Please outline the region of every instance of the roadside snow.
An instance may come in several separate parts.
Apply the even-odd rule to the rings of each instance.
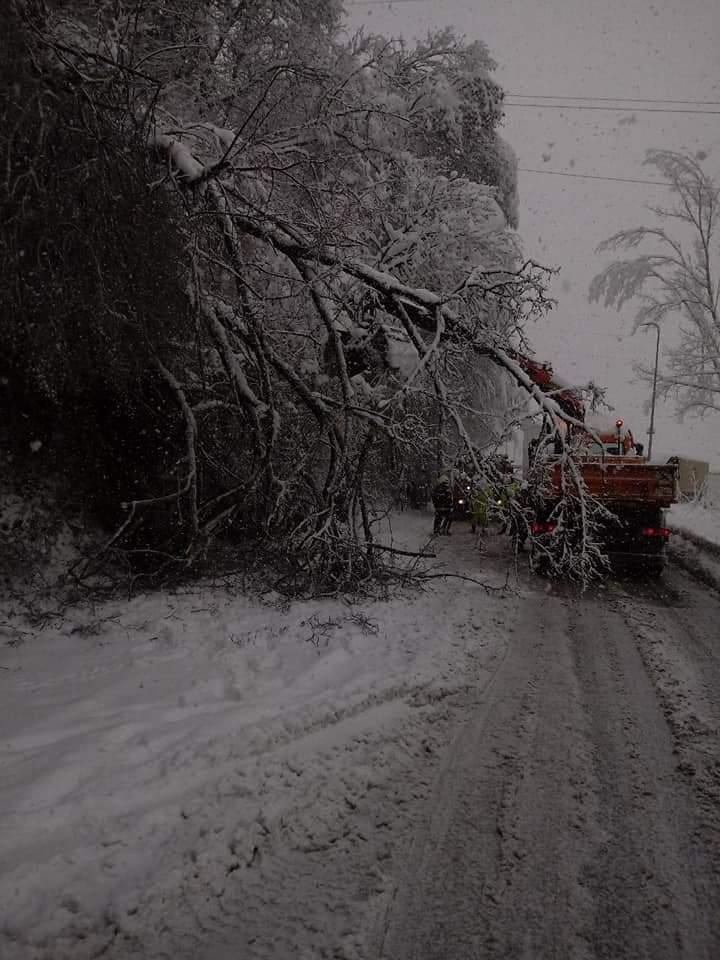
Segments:
[[[673,531],[673,535],[670,540],[670,555],[680,565],[710,586],[720,590],[720,506],[712,501],[697,500],[673,505],[668,513],[668,521]]]
[[[383,865],[412,819],[409,810],[427,791],[448,700],[482,677],[502,652],[514,605],[500,574],[491,571],[460,527],[451,552],[447,541],[438,545],[438,553],[462,557],[463,571],[487,581],[497,593],[465,581],[438,580],[424,593],[405,591],[391,602],[354,603],[341,599],[283,604],[277,595],[251,600],[229,588],[203,587],[48,614],[42,627],[33,631],[6,605],[0,611],[0,955],[5,960],[74,960],[165,956],[220,960],[225,956],[321,958],[328,944],[343,945],[338,957],[362,957],[362,921],[390,897]],[[403,514],[398,544],[419,547],[427,537],[429,515]]]
[[[679,530],[688,532],[720,546],[720,506],[706,505],[700,500],[674,504],[669,512],[669,519],[672,526]]]

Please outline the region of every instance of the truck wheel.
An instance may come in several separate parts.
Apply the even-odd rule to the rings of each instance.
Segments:
[[[549,569],[549,562],[548,558],[543,552],[539,551],[532,545],[531,547],[529,565],[532,572],[539,576],[546,576]]]

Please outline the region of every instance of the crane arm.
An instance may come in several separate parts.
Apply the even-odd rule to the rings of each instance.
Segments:
[[[571,388],[556,382],[551,364],[538,362],[517,351],[507,351],[523,370],[543,392],[552,395],[561,410],[569,416],[584,422],[585,418],[585,406],[581,397]]]

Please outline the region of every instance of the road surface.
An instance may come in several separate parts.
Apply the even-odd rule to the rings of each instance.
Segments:
[[[61,611],[39,630],[3,614],[22,641],[0,646],[0,954],[3,960],[499,960],[714,960],[720,959],[720,596],[676,567],[660,582],[611,581],[585,594],[519,572],[505,580],[507,540],[491,536],[481,556],[462,524],[436,544],[438,559],[449,570],[485,580],[487,589],[458,578],[432,580],[425,591],[400,591],[391,602],[260,603],[228,591],[195,589]],[[427,535],[430,518],[422,514],[403,518],[412,543]]]
[[[612,582],[583,596],[571,589],[547,588],[538,580],[513,610],[507,647],[491,678],[472,697],[445,757],[377,937],[375,955],[388,960],[596,960],[718,960],[720,950],[720,598],[682,571],[671,568],[660,583]]]

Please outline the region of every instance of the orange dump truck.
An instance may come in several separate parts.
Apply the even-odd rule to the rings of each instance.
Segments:
[[[622,419],[612,419],[605,415],[586,411],[584,402],[578,391],[560,380],[550,366],[516,352],[512,355],[524,372],[540,389],[554,400],[558,410],[557,426],[580,452],[575,460],[588,494],[605,507],[609,515],[601,524],[599,532],[603,549],[614,563],[641,569],[652,575],[660,573],[664,566],[666,547],[670,534],[665,521],[665,510],[678,499],[678,463],[657,464],[648,462],[642,455],[644,449],[634,438]],[[562,479],[559,456],[549,455],[546,444],[542,462],[546,468],[541,482],[535,487],[532,532],[535,549],[556,531],[554,516],[561,497]],[[531,464],[542,442],[538,439],[531,442],[529,456]],[[566,484],[571,482],[567,471]]]
[[[601,523],[600,538],[604,550],[615,565],[629,566],[651,575],[658,575],[663,569],[667,544],[670,534],[665,518],[665,510],[677,500],[677,465],[672,463],[664,464],[650,463],[640,456],[618,455],[593,456],[589,455],[576,461],[587,492],[608,510],[610,517]],[[550,461],[543,497],[537,507],[533,528],[534,537],[544,538],[552,535],[556,529],[552,517],[561,495],[561,470],[559,461]],[[572,484],[566,471],[566,483]]]

